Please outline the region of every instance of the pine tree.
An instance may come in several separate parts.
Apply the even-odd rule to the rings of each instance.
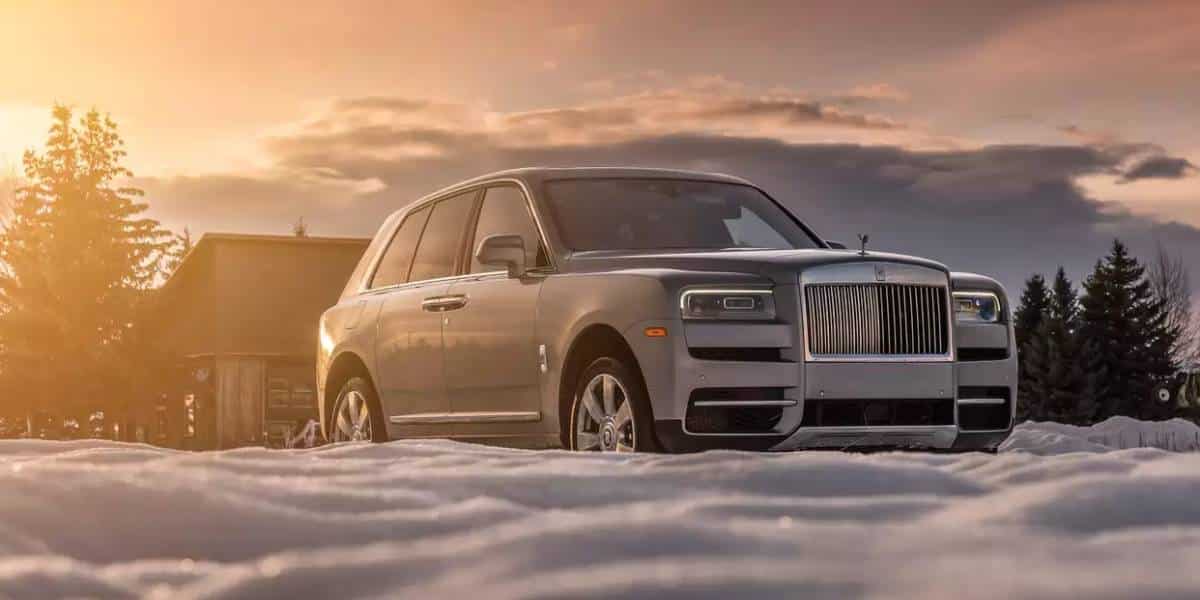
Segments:
[[[0,236],[0,393],[8,413],[42,410],[62,415],[99,407],[127,392],[126,382],[136,366],[125,351],[140,302],[158,278],[167,235],[156,221],[140,216],[146,208],[139,189],[121,186],[133,174],[121,164],[126,155],[115,122],[93,110],[74,123],[71,109],[55,105],[45,151],[41,154],[30,151],[23,156],[25,186],[18,188],[10,224]]]
[[[1029,346],[1030,338],[1035,334],[1047,313],[1050,301],[1050,297],[1043,276],[1035,273],[1026,282],[1020,305],[1014,314],[1014,325],[1018,352],[1019,370],[1017,416],[1018,420],[1031,419],[1042,419],[1044,411],[1041,406],[1044,399],[1028,375]]]
[[[1115,240],[1110,253],[1094,270],[1085,283],[1080,316],[1080,340],[1084,345],[1084,365],[1088,379],[1086,393],[1098,403],[1097,420],[1114,415],[1123,415],[1139,418],[1165,417],[1175,408],[1169,404],[1160,406],[1151,396],[1154,385],[1175,371],[1171,351],[1178,333],[1169,326],[1164,302],[1154,297],[1144,269],[1119,240]]]
[[[1078,302],[1076,293],[1063,268],[1059,267],[1054,281],[1046,315],[1027,343],[1023,374],[1030,397],[1037,399],[1037,413],[1029,416],[1036,420],[1050,420],[1072,423],[1089,423],[1096,407],[1084,394],[1085,382],[1077,337],[1078,321]]]
[[[1019,306],[1014,314],[1014,325],[1016,332],[1016,339],[1018,348],[1023,347],[1038,326],[1048,310],[1050,302],[1050,295],[1044,277],[1040,274],[1033,274],[1026,282]]]
[[[1051,293],[1048,305],[1048,314],[1052,317],[1060,319],[1073,334],[1078,324],[1079,305],[1078,297],[1073,284],[1066,275],[1064,268],[1060,265],[1056,273],[1054,282],[1051,287]]]

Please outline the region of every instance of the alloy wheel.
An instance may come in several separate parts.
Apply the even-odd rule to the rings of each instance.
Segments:
[[[586,386],[577,402],[574,431],[575,449],[582,451],[621,452],[636,452],[636,426],[631,399],[626,389],[619,379],[611,374],[601,373],[592,378]]]
[[[357,442],[373,440],[371,418],[367,400],[363,394],[357,390],[348,390],[339,404],[334,431],[334,442]]]

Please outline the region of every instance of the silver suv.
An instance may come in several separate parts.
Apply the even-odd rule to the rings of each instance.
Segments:
[[[979,275],[953,273],[935,261],[844,246],[824,240],[759,188],[737,177],[667,170],[611,168],[532,169],[506,171],[470,180],[425,197],[387,218],[336,304],[319,320],[318,387],[323,430],[332,441],[442,437],[523,447],[556,447],[600,451],[685,451],[715,448],[786,450],[805,448],[915,448],[992,450],[1008,436],[1013,422],[1017,367],[1009,301],[999,282]]]

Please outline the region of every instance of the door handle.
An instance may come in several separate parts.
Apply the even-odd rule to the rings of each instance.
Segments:
[[[438,296],[427,298],[422,301],[422,309],[429,312],[446,312],[460,309],[466,306],[469,298],[465,295],[450,295],[448,296]]]

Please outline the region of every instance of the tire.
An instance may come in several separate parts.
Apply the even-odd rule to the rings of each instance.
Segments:
[[[653,431],[653,418],[647,394],[639,374],[619,359],[605,356],[594,360],[580,373],[574,393],[569,424],[569,449],[577,451],[626,452],[657,452],[658,448]]]
[[[378,398],[373,386],[365,377],[356,376],[349,379],[339,391],[331,419],[329,439],[331,443],[354,442],[367,442],[380,443],[388,441],[386,425],[383,417]]]

